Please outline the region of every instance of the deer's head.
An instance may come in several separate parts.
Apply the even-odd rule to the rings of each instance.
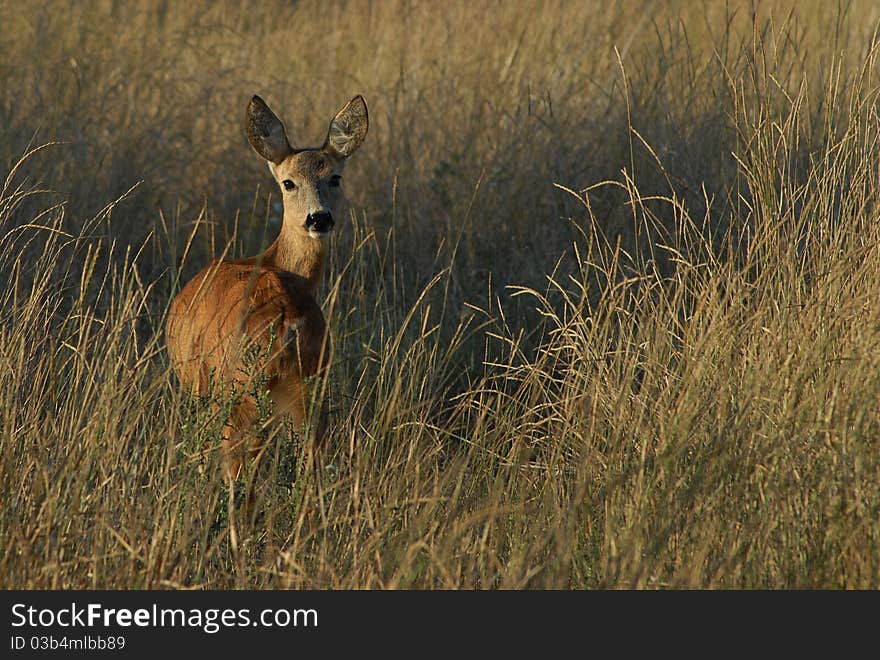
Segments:
[[[283,199],[285,230],[300,231],[315,239],[321,239],[327,236],[334,226],[334,212],[341,196],[342,172],[346,159],[363,143],[369,124],[367,108],[363,97],[359,95],[349,101],[332,119],[323,146],[316,148],[295,148],[291,146],[283,123],[259,96],[253,96],[247,108],[246,131],[250,143],[257,153],[267,161],[270,171],[280,187]]]

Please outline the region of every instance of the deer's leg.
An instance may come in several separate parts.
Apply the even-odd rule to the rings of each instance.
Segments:
[[[229,423],[223,426],[221,445],[221,449],[225,476],[228,482],[233,482],[238,479],[243,463],[243,455],[241,450],[244,443],[238,430]]]
[[[280,416],[286,415],[290,417],[298,430],[302,430],[306,425],[308,413],[308,389],[300,379],[291,378],[286,380],[280,380],[271,387],[270,395],[275,405],[276,414]]]
[[[229,420],[224,427],[221,448],[226,482],[229,490],[230,516],[230,534],[237,535],[232,514],[238,482],[243,495],[239,511],[247,518],[258,514],[255,480],[264,451],[264,446],[260,432],[254,426],[259,417],[256,402],[252,396],[245,396],[233,410]]]
[[[321,446],[327,427],[327,405],[323,399],[320,404],[317,419],[309,420],[309,408],[312,391],[300,378],[291,378],[284,381],[277,382],[271,389],[270,394],[276,407],[277,414],[289,416],[300,433],[308,433],[304,436],[306,447],[306,458],[311,463],[315,452]]]
[[[257,454],[261,447],[259,435],[254,432],[253,426],[258,416],[256,403],[252,397],[246,395],[241,401],[233,407],[229,418],[223,428],[221,447],[226,478],[233,481],[239,478],[244,467],[246,459]]]
[[[318,420],[308,428],[308,434],[304,436],[305,443],[304,454],[304,471],[311,474],[310,479],[314,493],[314,497],[306,497],[303,502],[301,513],[311,532],[317,529],[319,515],[315,505],[321,501],[317,458],[327,425],[327,403],[322,399]],[[301,379],[290,379],[275,384],[271,390],[270,394],[276,406],[277,414],[289,416],[302,435],[306,432],[309,420],[310,389]]]

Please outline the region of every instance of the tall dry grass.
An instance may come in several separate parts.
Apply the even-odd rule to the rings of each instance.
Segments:
[[[0,179],[0,586],[8,588],[299,588],[880,587],[880,328],[874,302],[880,289],[877,7],[872,3],[523,2],[444,5],[408,2],[248,3],[0,3]],[[218,421],[207,404],[178,392],[164,352],[162,326],[170,296],[213,255],[254,253],[278,232],[277,196],[240,128],[244,105],[253,92],[264,95],[290,125],[294,143],[316,143],[333,112],[354,93],[364,93],[371,109],[371,132],[345,173],[351,212],[336,234],[322,299],[335,343],[329,386],[333,410],[330,440],[317,474],[302,469],[302,444],[291,428],[271,429],[253,508],[229,501],[216,471]]]

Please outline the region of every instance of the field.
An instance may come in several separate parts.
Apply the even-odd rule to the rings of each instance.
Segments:
[[[319,2],[0,2],[0,416],[0,588],[479,588],[879,588],[880,575],[880,6],[872,2],[570,2],[534,0],[433,3],[398,0]],[[219,418],[177,386],[164,346],[164,322],[171,297],[215,255],[254,255],[279,231],[279,192],[243,134],[244,108],[255,92],[281,114],[296,145],[320,144],[333,113],[358,92],[370,106],[371,132],[345,169],[346,215],[337,224],[320,299],[333,336],[332,365],[324,386],[331,402],[330,436],[316,472],[304,469],[303,442],[289,424],[263,429],[268,444],[251,507],[228,495],[218,468]]]

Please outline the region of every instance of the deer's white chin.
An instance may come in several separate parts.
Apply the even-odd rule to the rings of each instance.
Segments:
[[[325,232],[319,232],[313,229],[309,229],[308,234],[311,238],[319,240],[324,239],[328,237],[330,233],[329,231]]]

